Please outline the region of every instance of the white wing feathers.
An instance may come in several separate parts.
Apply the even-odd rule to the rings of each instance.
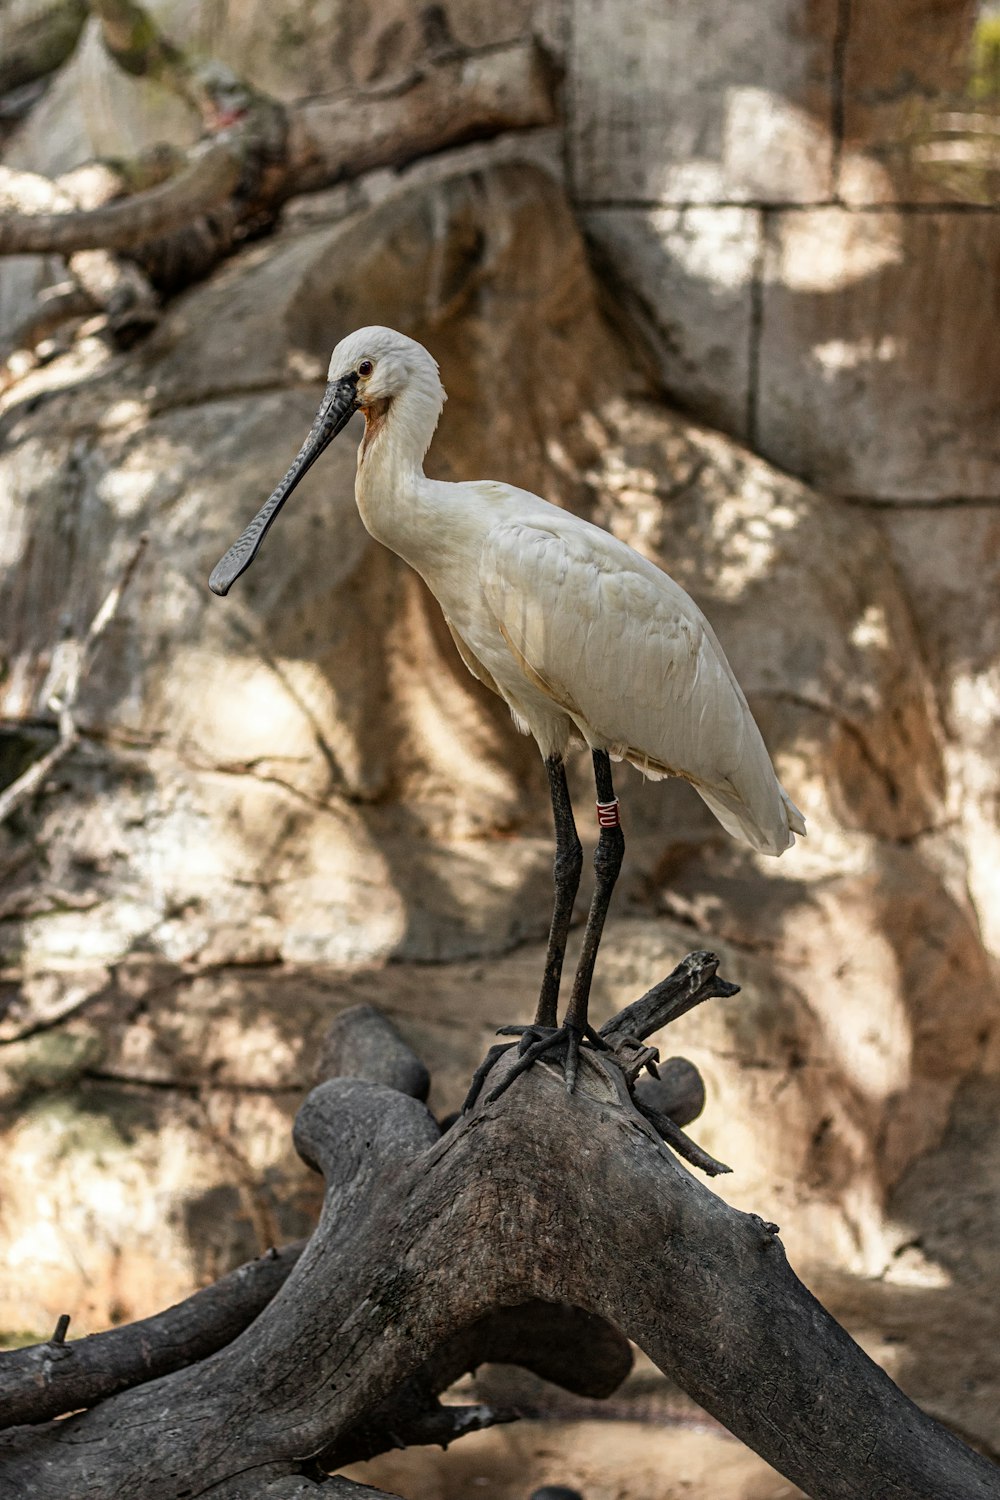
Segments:
[[[778,783],[761,735],[712,629],[692,600],[671,578],[610,534],[568,515],[536,524],[504,521],[489,532],[480,557],[480,585],[496,623],[524,672],[573,718],[587,740],[631,761],[649,776],[680,775],[692,783],[726,829],[764,852],[779,854],[794,841],[793,832],[805,832],[804,821]]]

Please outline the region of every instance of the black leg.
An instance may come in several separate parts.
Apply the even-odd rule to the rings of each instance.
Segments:
[[[593,755],[598,798],[598,818],[601,831],[595,857],[597,880],[570,1002],[563,1024],[556,1026],[558,993],[567,935],[582,865],[582,853],[575,826],[562,759],[554,756],[547,759],[556,831],[555,898],[546,964],[536,1019],[532,1026],[506,1026],[499,1029],[498,1035],[520,1035],[517,1060],[501,1082],[486,1095],[485,1104],[491,1104],[543,1055],[563,1055],[567,1092],[574,1092],[581,1043],[586,1039],[596,1050],[608,1050],[603,1040],[587,1022],[587,1006],[595,962],[607,911],[624,854],[624,840],[619,823],[608,754],[596,751]],[[494,1048],[477,1073],[465,1107],[469,1107],[481,1089],[486,1074],[505,1048]]]
[[[554,902],[544,974],[535,1019],[535,1026],[552,1027],[556,1026],[559,989],[567,939],[582,868],[582,850],[577,831],[562,757],[554,754],[545,760],[549,781],[556,840],[554,867]]]
[[[605,751],[593,751],[593,757],[598,804],[598,814],[601,830],[594,858],[596,884],[585,931],[580,958],[564,1023],[571,1030],[584,1035],[587,1030],[587,1010],[594,968],[603,929],[613,890],[621,868],[624,852],[624,838],[618,818],[618,807],[612,780],[610,758]],[[567,1087],[573,1084],[567,1068]]]

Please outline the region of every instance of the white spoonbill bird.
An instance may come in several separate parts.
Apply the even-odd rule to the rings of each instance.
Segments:
[[[573,1090],[582,1038],[603,1045],[587,1020],[588,997],[603,924],[625,851],[610,763],[625,758],[652,779],[678,775],[691,783],[729,833],[777,857],[805,830],[804,820],[778,782],[758,727],[713,630],[692,599],[661,569],[607,532],[519,488],[489,479],[449,483],[426,478],[422,466],[445,400],[436,362],[421,344],[386,327],[372,326],[346,336],[333,351],[325,393],[312,428],[285,477],[211,575],[210,587],[222,596],[250,564],[278,511],[300,479],[358,409],[366,416],[354,494],[367,531],[417,570],[439,602],[460,654],[472,674],[506,701],[520,731],[533,734],[547,767],[556,833],[554,908],[535,1023],[521,1031],[521,1057],[508,1082],[546,1050],[565,1050],[567,1088]],[[600,834],[595,854],[596,885],[564,1025],[555,1024],[564,951],[583,862],[562,757],[573,740],[582,740],[593,752]]]

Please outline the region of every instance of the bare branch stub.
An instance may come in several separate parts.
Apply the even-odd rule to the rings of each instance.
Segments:
[[[319,1457],[309,1471],[319,1478],[326,1478],[331,1471],[353,1463],[366,1461],[387,1451],[418,1446],[436,1445],[445,1448],[462,1436],[494,1426],[518,1421],[519,1411],[485,1405],[444,1405],[432,1397],[412,1412],[390,1404],[378,1409],[378,1420],[353,1433],[350,1437]]]
[[[402,1039],[392,1023],[373,1006],[363,1004],[350,1007],[338,1015],[330,1025],[325,1036],[317,1070],[322,1077],[355,1077],[382,1084],[424,1102],[429,1094],[430,1076],[425,1065]]]
[[[601,1036],[613,1047],[623,1038],[644,1039],[700,1004],[712,998],[729,998],[739,993],[740,986],[718,977],[719,957],[713,953],[700,950],[688,954],[670,974],[601,1028]]]
[[[730,1173],[732,1169],[714,1158],[689,1137],[676,1122],[673,1117],[645,1103],[640,1097],[633,1100],[641,1115],[651,1124],[663,1141],[685,1160],[709,1176],[716,1176]]]
[[[704,1083],[698,1069],[687,1059],[680,1057],[670,1057],[658,1065],[658,1077],[647,1075],[637,1079],[633,1089],[633,1097],[641,1110],[652,1109],[666,1115],[678,1126],[683,1127],[699,1117],[704,1107],[706,1095]]]

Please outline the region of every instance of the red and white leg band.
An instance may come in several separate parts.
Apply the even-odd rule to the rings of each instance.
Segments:
[[[619,826],[620,822],[619,807],[619,800],[615,797],[611,802],[596,802],[598,823],[601,828],[613,828]]]

